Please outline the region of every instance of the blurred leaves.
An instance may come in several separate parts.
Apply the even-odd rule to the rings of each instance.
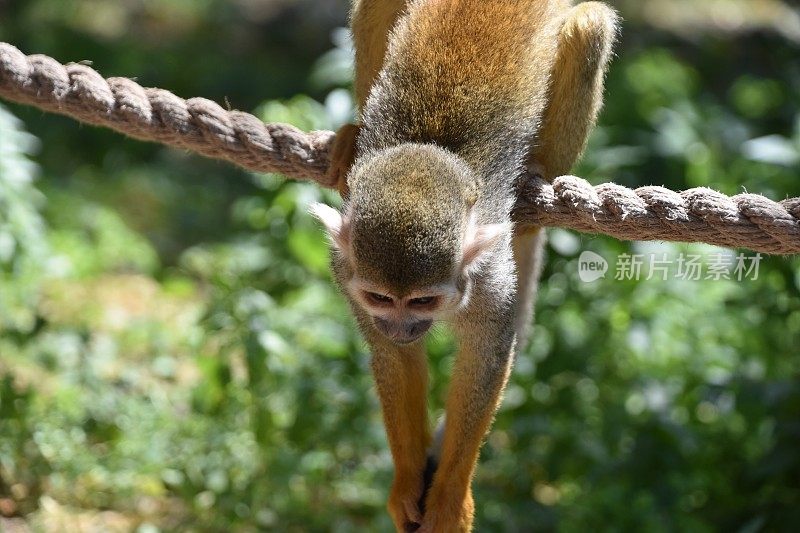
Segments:
[[[35,284],[41,273],[48,251],[44,242],[44,224],[39,211],[44,197],[32,186],[37,167],[28,157],[37,146],[37,140],[22,130],[22,124],[0,104],[0,195],[0,303],[0,331],[15,330],[26,333],[34,327],[34,317],[31,311],[35,298]]]

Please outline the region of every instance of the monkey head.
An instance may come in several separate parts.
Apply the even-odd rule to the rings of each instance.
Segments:
[[[464,307],[469,300],[472,285],[482,266],[490,257],[489,251],[509,234],[509,224],[480,224],[475,208],[477,185],[472,172],[462,160],[447,150],[430,145],[406,144],[359,157],[348,179],[352,194],[341,212],[321,204],[312,205],[311,211],[325,226],[334,249],[333,266],[337,281],[353,302],[367,314],[378,331],[398,344],[408,344],[419,340],[435,321]]]

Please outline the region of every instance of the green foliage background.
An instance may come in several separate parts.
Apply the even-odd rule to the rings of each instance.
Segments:
[[[0,529],[135,531],[325,531],[390,530],[384,506],[392,471],[368,366],[368,354],[327,271],[327,249],[320,230],[305,212],[311,200],[337,201],[333,194],[271,175],[251,175],[227,166],[5,102],[0,106]],[[622,253],[712,254],[721,251],[702,245],[628,243],[552,229],[532,344],[520,357],[475,479],[479,531],[793,531],[800,519],[800,260],[764,257],[757,281],[702,281],[660,280],[580,282],[576,256],[587,249],[611,259]],[[678,32],[652,23],[659,1],[617,3],[627,21],[608,83],[606,110],[577,175],[629,185],[709,186],[730,194],[747,189],[778,199],[800,193],[800,47],[780,18],[741,32],[709,21]],[[0,3],[0,40],[65,61],[90,59],[103,74],[135,76],[145,85],[170,88],[183,97],[200,95],[307,129],[332,128],[351,118],[349,60],[342,0],[165,0],[159,1],[31,0]],[[443,330],[430,339],[433,416],[440,412],[452,357],[453,339]]]

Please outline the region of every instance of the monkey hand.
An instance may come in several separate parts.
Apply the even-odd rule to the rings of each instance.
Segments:
[[[345,124],[337,130],[330,152],[329,159],[330,163],[326,175],[335,186],[343,198],[347,196],[349,191],[346,179],[355,158],[356,142],[360,127],[354,124]]]
[[[472,531],[472,527],[474,512],[474,503],[471,490],[467,489],[466,497],[462,498],[454,498],[450,495],[444,494],[438,491],[432,491],[426,502],[426,511],[421,526],[416,533],[467,533]]]
[[[387,505],[389,513],[393,520],[397,531],[403,533],[417,531],[423,519],[419,504],[424,488],[422,472],[411,474],[402,474],[398,472],[392,485]]]
[[[525,169],[528,178],[543,179],[547,179],[551,182],[554,176],[548,176],[545,167],[539,163],[534,161],[529,161]]]

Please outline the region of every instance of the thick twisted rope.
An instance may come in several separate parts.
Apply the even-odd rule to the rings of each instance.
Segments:
[[[92,124],[105,126],[138,139],[158,142],[231,162],[253,171],[282,173],[293,178],[313,180],[328,188],[335,185],[326,175],[332,132],[304,132],[286,124],[266,124],[248,113],[225,110],[214,102],[201,98],[182,99],[163,89],[144,88],[128,78],[103,78],[87,65],[73,63],[64,65],[45,55],[26,56],[11,45],[0,42],[0,96],[12,101],[31,105]],[[533,177],[521,185],[514,215],[516,223],[523,226],[559,226],[592,233],[601,233],[627,240],[699,241],[723,246],[748,248],[756,251],[777,254],[800,254],[800,197],[776,203],[761,195],[743,194],[729,197],[707,188],[697,188],[677,193],[661,187],[644,187],[634,190],[610,183],[594,187],[580,178],[565,175],[552,183]]]
[[[602,233],[624,240],[656,240],[706,243],[729,247],[740,247],[772,254],[800,254],[800,198],[791,198],[778,203],[758,194],[741,194],[730,197],[708,188],[695,188],[679,192],[656,186],[641,187],[633,190],[611,183],[593,186],[579,177],[564,176],[554,180],[552,184],[540,178],[528,179],[520,189],[513,216],[518,225],[541,226],[561,226],[588,233]]]
[[[140,140],[154,141],[172,146],[191,150],[212,158],[228,160],[249,170],[261,172],[279,172],[298,179],[312,179],[325,186],[333,186],[326,180],[327,152],[334,135],[330,132],[305,133],[288,124],[267,124],[250,114],[238,111],[227,111],[212,101],[202,98],[181,99],[167,90],[142,87],[131,79],[118,77],[104,79],[98,72],[83,64],[73,63],[64,65],[45,55],[25,55],[12,45],[0,42],[0,96],[15,102],[27,104],[92,124],[105,126]]]

